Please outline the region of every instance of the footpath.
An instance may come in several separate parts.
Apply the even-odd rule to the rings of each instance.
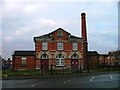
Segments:
[[[13,80],[26,79],[34,79],[45,78],[49,78],[62,77],[73,77],[80,76],[84,76],[89,75],[87,76],[92,75],[106,74],[110,74],[119,73],[118,71],[113,71],[111,72],[104,72],[90,73],[82,73],[74,74],[70,74],[56,75],[46,75],[32,76],[20,76],[8,77],[10,76],[6,77],[2,77],[2,80]]]

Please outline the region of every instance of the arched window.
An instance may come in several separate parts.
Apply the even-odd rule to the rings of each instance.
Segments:
[[[56,58],[56,66],[64,66],[64,56],[62,54],[58,54]]]
[[[77,54],[73,54],[71,58],[74,59],[78,59],[79,58]]]
[[[63,58],[65,57],[61,54],[58,54],[56,58]]]
[[[48,55],[46,54],[42,54],[41,57],[41,59],[48,59]]]

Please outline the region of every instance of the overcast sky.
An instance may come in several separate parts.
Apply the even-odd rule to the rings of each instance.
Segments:
[[[88,42],[88,46],[89,50],[94,50],[99,51],[97,52],[101,54],[103,53],[107,53],[112,50],[117,50],[118,48],[118,0],[97,0],[98,2],[87,0],[65,0],[67,1],[61,0],[50,0],[52,1],[46,0],[5,0],[1,2],[0,10],[2,10],[2,15],[0,15],[1,20],[0,23],[0,28],[2,32],[0,32],[0,40],[2,40],[2,44],[0,44],[1,49],[0,50],[0,54],[2,54],[2,57],[6,59],[10,57],[11,58],[12,53],[16,50],[34,50],[34,44],[33,37],[35,36],[39,36],[53,31],[60,27],[64,29],[74,35],[81,37],[81,13],[84,12],[86,13],[87,32]]]

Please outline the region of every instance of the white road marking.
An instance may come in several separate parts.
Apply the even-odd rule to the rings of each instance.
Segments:
[[[111,74],[110,73],[110,78],[112,81],[113,78]]]
[[[92,81],[95,77],[94,76],[89,80]]]
[[[76,78],[74,78],[69,80],[68,80],[63,83],[65,84],[69,82],[70,82]]]
[[[36,83],[31,85],[31,86],[35,86],[35,85],[44,83],[51,80],[52,79],[48,80]]]

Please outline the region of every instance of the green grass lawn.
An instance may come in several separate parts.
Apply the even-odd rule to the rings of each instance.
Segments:
[[[19,71],[7,70],[3,70],[2,73],[2,77],[5,77],[12,76],[10,77],[15,76],[35,76],[40,75],[40,71],[38,70],[25,70]]]
[[[3,70],[1,75],[1,71],[0,73],[0,76],[4,77],[8,77],[11,76],[9,77],[20,76],[38,76],[42,75],[40,70],[20,70],[22,71],[15,70],[17,71],[9,70]],[[90,67],[89,72],[89,73],[93,73],[104,72],[117,71],[118,71],[118,68],[115,67],[113,68],[108,67],[110,68],[103,67],[105,68],[101,68],[91,69]],[[69,70],[65,69],[67,70],[53,70],[53,75],[58,75],[67,74],[71,74],[80,73],[80,70],[75,71],[77,70],[73,70],[67,69]],[[50,75],[51,74],[51,70],[48,71],[48,72],[43,75],[45,75],[49,74]],[[87,70],[82,70],[82,73],[87,73]]]

